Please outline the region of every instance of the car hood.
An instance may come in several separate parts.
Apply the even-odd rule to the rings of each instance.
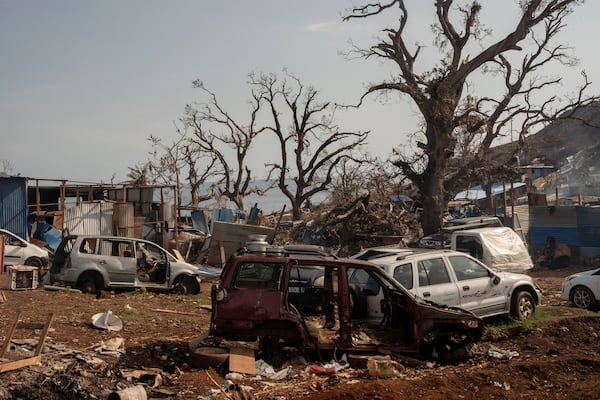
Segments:
[[[571,280],[575,278],[581,277],[594,275],[596,273],[600,270],[600,268],[597,269],[579,272],[568,276],[564,279],[567,280]]]

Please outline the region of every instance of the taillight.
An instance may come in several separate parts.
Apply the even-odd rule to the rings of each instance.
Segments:
[[[225,300],[227,296],[227,292],[224,288],[220,287],[221,288],[218,288],[215,299],[217,300],[215,301],[221,302]]]

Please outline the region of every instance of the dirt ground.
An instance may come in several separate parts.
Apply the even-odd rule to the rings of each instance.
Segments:
[[[225,386],[227,369],[199,369],[190,365],[188,343],[208,331],[210,315],[208,297],[136,292],[109,293],[99,298],[69,291],[29,290],[19,291],[3,290],[4,298],[0,295],[0,340],[4,341],[17,311],[21,311],[20,320],[26,322],[43,322],[51,312],[54,316],[40,363],[0,373],[0,399],[105,399],[113,392],[140,383],[144,385],[148,398],[205,399],[247,398],[264,399],[400,399],[411,398],[434,399],[589,399],[600,398],[600,388],[597,380],[600,376],[600,315],[573,309],[560,299],[560,284],[565,276],[591,267],[573,267],[560,270],[534,269],[531,273],[545,292],[541,310],[561,318],[535,326],[532,330],[518,330],[488,333],[475,349],[476,354],[466,361],[452,365],[427,364],[419,365],[399,360],[398,376],[391,378],[374,378],[364,369],[345,368],[334,375],[318,375],[308,372],[307,366],[295,361],[287,378],[277,381],[245,375],[244,379],[235,382],[243,391],[218,392]],[[111,310],[124,323],[121,331],[100,330],[91,324],[91,316]],[[31,356],[32,340],[13,340],[16,346],[5,358],[22,359]],[[14,339],[35,338],[39,331],[16,330]],[[123,347],[115,350],[109,345],[120,338],[124,338]],[[205,295],[210,294],[210,283],[205,282],[202,289]],[[493,356],[489,349],[499,349]],[[0,285],[5,278],[0,274]]]

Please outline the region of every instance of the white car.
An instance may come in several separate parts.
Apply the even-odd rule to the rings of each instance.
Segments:
[[[382,247],[366,250],[354,256],[378,265],[413,294],[424,299],[449,306],[455,306],[468,310],[481,317],[488,317],[500,315],[506,315],[519,320],[526,319],[534,314],[536,306],[541,303],[542,293],[530,276],[524,274],[494,271],[469,255],[462,252],[447,250],[436,250],[409,248]],[[361,281],[361,277],[356,275],[352,283],[362,288],[368,303],[368,307],[379,307],[379,294],[369,291],[369,282]]]
[[[0,235],[4,236],[5,243],[4,256],[4,265],[7,266],[26,265],[40,268],[44,268],[48,266],[49,258],[49,254],[48,250],[40,247],[23,239],[10,231],[4,229],[0,229]]]
[[[570,275],[565,278],[562,284],[562,292],[561,296],[563,300],[568,300],[574,307],[591,310],[597,310],[600,297],[600,269],[594,269]]]

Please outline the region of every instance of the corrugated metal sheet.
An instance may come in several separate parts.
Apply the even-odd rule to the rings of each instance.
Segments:
[[[530,226],[541,227],[554,227],[573,228],[577,227],[577,215],[575,207],[569,206],[529,206],[530,222]]]
[[[529,231],[529,240],[532,245],[545,245],[548,237],[551,236],[555,237],[557,243],[563,243],[572,246],[580,246],[579,231],[576,227],[569,228],[561,227],[552,227],[544,226],[540,227],[534,226],[530,226]]]
[[[28,241],[27,204],[27,193],[26,186],[27,182],[26,178],[18,177],[2,177],[0,180],[0,227],[10,231]]]
[[[117,203],[113,205],[114,214],[114,218],[116,230],[116,235],[126,237],[135,237],[135,222],[134,209],[133,204],[129,203]]]
[[[580,238],[581,246],[588,247],[600,247],[600,208],[594,207],[575,207],[576,209]]]
[[[64,218],[64,227],[69,234],[82,234],[105,235],[114,235],[113,214],[113,203],[103,202],[95,202],[93,203],[84,203],[77,206],[65,209]]]

